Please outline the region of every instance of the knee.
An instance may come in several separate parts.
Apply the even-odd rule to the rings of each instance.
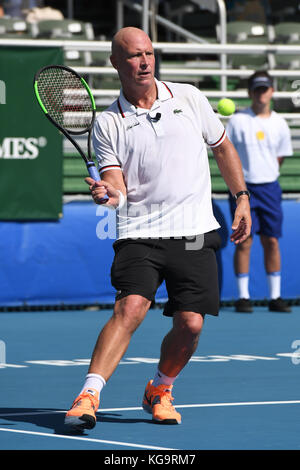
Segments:
[[[204,319],[202,315],[197,313],[191,312],[178,312],[174,318],[174,327],[180,330],[181,334],[188,335],[192,337],[199,337],[203,327]]]
[[[253,240],[252,237],[248,237],[246,240],[241,243],[237,245],[236,246],[236,251],[243,252],[245,252],[250,251],[252,244]]]
[[[277,250],[279,246],[278,239],[274,237],[262,236],[261,237],[261,241],[262,245],[265,249],[272,250]]]
[[[133,333],[137,328],[143,320],[150,306],[151,302],[144,298],[136,295],[131,295],[120,300],[116,302],[116,303],[113,315],[113,319],[118,322],[118,324],[123,326],[127,331]]]

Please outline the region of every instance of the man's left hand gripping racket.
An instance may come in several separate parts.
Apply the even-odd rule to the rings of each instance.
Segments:
[[[96,181],[100,181],[100,177],[98,171],[92,158],[91,145],[91,136],[96,113],[96,108],[94,99],[90,89],[85,80],[69,67],[58,65],[51,65],[42,68],[35,74],[34,81],[34,89],[36,97],[40,106],[49,120],[68,138],[75,147],[85,162],[90,176]],[[76,141],[72,136],[80,135],[88,133],[87,156],[83,151]],[[107,195],[104,199],[108,199]]]

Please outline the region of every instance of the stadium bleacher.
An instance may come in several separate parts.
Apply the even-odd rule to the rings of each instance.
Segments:
[[[22,18],[6,17],[0,17],[0,38],[6,38],[10,37],[13,38],[17,37],[20,38],[33,38],[29,23]]]

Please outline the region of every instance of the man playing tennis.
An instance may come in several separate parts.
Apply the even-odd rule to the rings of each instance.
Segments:
[[[212,212],[210,176],[206,145],[211,147],[224,179],[237,202],[231,240],[236,244],[243,242],[250,235],[251,223],[249,200],[238,155],[226,136],[225,129],[202,93],[191,85],[161,82],[154,78],[155,62],[152,44],[148,36],[140,29],[129,27],[120,30],[113,39],[111,61],[118,73],[122,86],[119,98],[97,118],[94,130],[94,145],[102,180],[97,182],[90,178],[86,179],[95,203],[102,204],[104,195],[110,197],[105,205],[117,209],[117,240],[114,244],[115,256],[111,272],[113,285],[117,292],[113,314],[100,333],[92,357],[88,373],[79,395],[66,415],[64,423],[78,429],[95,427],[100,393],[126,351],[132,335],[147,314],[159,285],[165,280],[169,298],[163,314],[174,318],[172,327],[162,342],[158,367],[153,379],[147,384],[143,400],[143,407],[157,423],[179,424],[182,418],[172,405],[172,389],[174,381],[196,350],[205,314],[218,315],[219,306],[217,269],[215,250],[220,247],[219,226]]]

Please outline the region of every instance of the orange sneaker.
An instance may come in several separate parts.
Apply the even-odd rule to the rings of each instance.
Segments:
[[[152,415],[152,419],[163,424],[181,424],[181,416],[175,409],[172,404],[172,402],[174,399],[171,394],[172,388],[174,386],[169,386],[161,384],[156,387],[152,385],[153,380],[150,380],[147,385],[145,391],[143,399],[142,406],[144,410]]]
[[[96,422],[96,416],[95,414],[98,409],[99,405],[99,394],[96,390],[92,389],[85,389],[75,400],[72,405],[71,409],[66,413],[65,420],[65,425],[73,428],[78,430],[85,429],[91,429],[95,426]]]

